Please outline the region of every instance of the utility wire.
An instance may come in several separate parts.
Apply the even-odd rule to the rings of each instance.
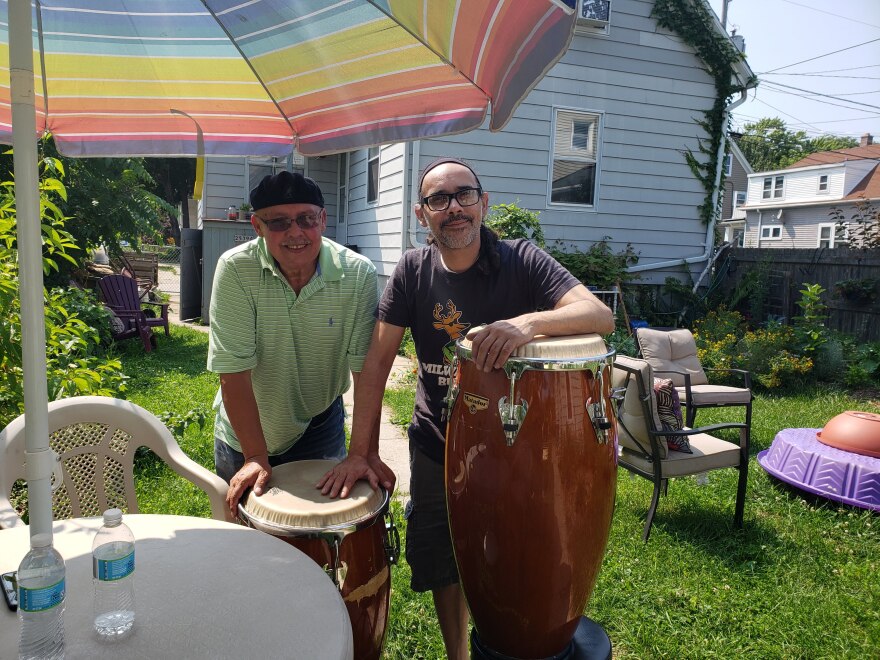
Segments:
[[[880,26],[867,23],[863,21],[838,14],[825,11],[814,7],[789,0],[782,0],[783,2],[808,9],[840,19],[863,25],[880,29]]]
[[[769,71],[758,73],[759,76],[774,72],[794,66],[826,57],[835,54],[880,41],[880,37],[857,44],[821,55],[787,65],[785,65]]]
[[[767,84],[774,86],[798,91],[817,96],[821,96],[835,100],[842,101],[856,105],[861,105],[876,110],[880,110],[880,106],[855,101],[851,101],[835,96],[813,91],[776,82],[768,82]]]
[[[788,73],[773,74],[776,75],[812,75],[832,73],[847,72],[869,68],[875,68],[880,67],[879,63],[874,65],[867,65],[855,67],[849,67],[840,69],[816,71],[816,72]]]
[[[880,110],[880,106],[876,106],[846,99],[842,99],[832,96],[807,91],[806,94],[788,91],[788,89],[798,89],[785,86],[787,89],[779,89],[773,86],[774,84],[769,83],[764,86],[765,90],[783,94],[789,94],[797,97],[832,106],[839,107],[858,112],[870,112],[868,110],[840,104],[815,98],[815,96],[820,96],[829,98],[851,104],[864,106],[873,110]]]

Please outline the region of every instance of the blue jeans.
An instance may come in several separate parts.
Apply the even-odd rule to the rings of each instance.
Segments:
[[[269,462],[272,467],[299,460],[322,459],[343,460],[347,454],[345,443],[344,420],[344,406],[340,395],[327,410],[313,418],[308,428],[292,447],[282,454],[269,456]],[[231,479],[244,464],[244,456],[215,436],[214,449],[215,467],[217,474],[229,483]]]

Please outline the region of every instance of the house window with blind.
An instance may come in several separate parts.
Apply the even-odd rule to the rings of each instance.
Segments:
[[[379,192],[379,179],[380,151],[380,147],[370,147],[368,151],[368,158],[367,175],[368,181],[367,202],[372,204],[378,202]]]
[[[765,199],[782,198],[784,190],[784,176],[780,175],[781,176],[769,177],[765,177],[763,180],[763,185],[762,198]]]
[[[551,203],[585,206],[593,206],[595,202],[597,157],[600,115],[566,110],[556,110],[554,121],[554,136],[551,189]]]

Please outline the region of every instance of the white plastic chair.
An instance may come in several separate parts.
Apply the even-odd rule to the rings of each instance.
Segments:
[[[134,480],[133,462],[137,448],[143,446],[150,449],[169,465],[173,471],[201,488],[209,498],[213,519],[230,520],[225,500],[227,485],[224,480],[187,456],[180,448],[168,428],[150,412],[131,402],[108,397],[84,396],[49,402],[48,422],[51,449],[59,455],[63,480],[53,491],[53,519],[59,520],[76,517],[100,516],[107,508],[117,507],[130,513],[139,513]],[[15,480],[25,479],[25,433],[26,415],[21,415],[0,432],[0,529],[24,525],[9,498]]]

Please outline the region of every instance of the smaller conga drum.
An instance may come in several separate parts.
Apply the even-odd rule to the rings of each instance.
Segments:
[[[273,468],[272,476],[262,496],[256,496],[251,489],[239,502],[239,516],[248,525],[282,539],[305,553],[323,568],[339,589],[351,619],[355,660],[378,660],[381,655],[389,612],[391,581],[390,566],[396,562],[399,552],[399,537],[389,510],[389,493],[381,488],[375,492],[366,481],[358,481],[347,499],[323,496],[314,484],[337,463],[331,460],[307,460],[289,463]]]
[[[525,658],[569,657],[572,653],[572,640],[596,580],[606,547],[614,505],[617,467],[617,426],[610,398],[611,372],[614,354],[597,334],[562,337],[539,337],[517,350],[503,368],[484,373],[471,360],[471,341],[459,339],[451,373],[445,463],[449,523],[461,585],[478,635],[476,639],[496,657]]]

